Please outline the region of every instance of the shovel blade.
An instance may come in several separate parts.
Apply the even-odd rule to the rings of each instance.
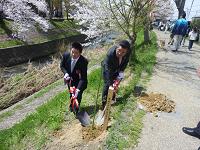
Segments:
[[[104,116],[105,110],[101,111],[103,110],[99,110],[96,116],[95,123],[98,127],[99,126],[103,125],[104,121]]]
[[[82,111],[77,114],[77,118],[80,122],[82,126],[86,126],[90,125],[90,117],[86,111]]]

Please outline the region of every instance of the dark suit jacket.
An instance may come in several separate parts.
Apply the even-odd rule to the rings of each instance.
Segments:
[[[129,58],[131,53],[130,48],[127,53],[122,59],[122,61],[120,65],[119,66],[119,61],[116,55],[116,52],[117,46],[114,46],[110,48],[107,54],[105,59],[104,59],[102,63],[103,71],[104,81],[105,79],[107,83],[108,81],[110,85],[111,85],[113,81],[118,75],[120,71],[124,71],[127,66],[128,62],[129,62]]]
[[[68,73],[69,75],[72,79],[71,86],[75,86],[77,88],[82,91],[86,89],[87,87],[87,70],[88,62],[86,58],[81,55],[80,56],[77,62],[76,63],[72,73],[71,72],[71,56],[69,52],[65,52],[62,59],[60,66],[63,73]]]

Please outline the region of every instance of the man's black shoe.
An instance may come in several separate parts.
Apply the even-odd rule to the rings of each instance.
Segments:
[[[195,128],[191,128],[183,127],[182,129],[184,133],[188,134],[188,135],[196,137],[200,139],[200,135],[195,132]]]
[[[172,52],[177,52],[179,50],[172,50]]]

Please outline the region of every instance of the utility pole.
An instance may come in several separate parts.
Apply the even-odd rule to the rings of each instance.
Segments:
[[[194,1],[194,0],[193,0],[191,4],[190,10],[188,15],[188,19],[190,14]]]

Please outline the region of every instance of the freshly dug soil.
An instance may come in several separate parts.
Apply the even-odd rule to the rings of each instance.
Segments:
[[[88,127],[83,127],[82,130],[82,135],[84,140],[87,141],[87,142],[95,139],[103,133],[103,127],[101,126],[93,126],[95,127],[90,126]]]
[[[146,107],[147,111],[151,112],[155,113],[153,112],[161,111],[170,113],[171,112],[175,110],[175,103],[171,100],[167,99],[167,97],[166,96],[162,94],[153,93],[147,94],[145,93],[140,97],[139,102]]]

